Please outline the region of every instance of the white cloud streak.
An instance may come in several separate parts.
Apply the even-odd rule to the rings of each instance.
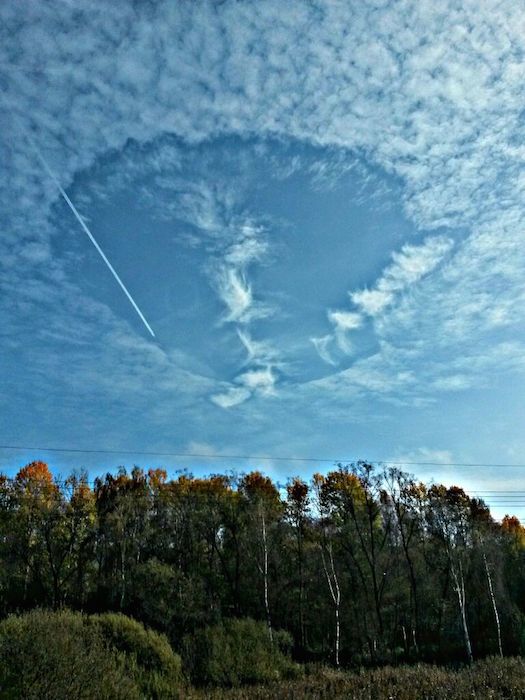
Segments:
[[[77,173],[133,139],[142,146],[167,133],[196,144],[225,134],[271,136],[303,140],[344,154],[359,152],[402,182],[405,211],[417,228],[431,233],[448,226],[462,230],[444,265],[432,264],[441,251],[427,249],[428,258],[418,258],[417,245],[405,247],[372,287],[350,292],[358,313],[371,318],[381,348],[360,371],[382,377],[383,384],[407,395],[406,369],[417,355],[422,363],[436,362],[445,367],[459,354],[475,358],[478,346],[498,342],[486,334],[523,328],[525,290],[523,141],[525,22],[519,3],[491,0],[485,2],[408,0],[392,3],[301,2],[203,3],[110,4],[92,0],[75,4],[75,11],[66,5],[4,3],[0,8],[4,37],[0,47],[0,64],[10,66],[15,55],[19,71],[5,71],[2,94],[4,170],[0,191],[2,212],[8,212],[0,245],[0,263],[10,269],[39,264],[36,243],[44,252],[52,235],[47,216],[56,192],[36,178],[34,166],[21,144],[28,133],[36,133],[65,189]],[[262,312],[245,269],[263,253],[237,249],[234,239],[229,254],[223,250],[213,270],[230,322],[244,327]],[[201,227],[213,236],[223,221],[212,196],[202,203]],[[324,335],[315,344],[327,358],[343,349]],[[348,342],[346,329],[338,336]]]
[[[255,302],[251,285],[247,280],[248,268],[252,265],[261,261],[268,252],[268,245],[263,236],[264,232],[262,227],[256,227],[249,223],[244,223],[238,228],[234,227],[234,242],[226,249],[216,267],[212,267],[212,279],[220,297],[229,311],[224,321],[242,324],[248,324],[255,319],[271,315],[271,310],[265,305]]]
[[[426,239],[422,245],[405,244],[400,251],[392,254],[392,263],[386,267],[372,288],[350,292],[349,297],[357,311],[332,310],[327,312],[328,319],[334,328],[334,333],[318,338],[311,339],[320,357],[328,364],[337,365],[328,349],[334,342],[344,355],[351,355],[355,348],[348,337],[348,333],[362,328],[366,317],[376,318],[385,313],[398,297],[419,282],[427,275],[434,271],[453,247],[453,240],[443,236],[434,236]]]
[[[30,141],[31,145],[36,154],[49,176],[56,185],[61,195],[71,210],[77,220],[110,271],[148,331],[155,338],[155,333],[123,282],[97,242],[90,230],[63,188],[42,154],[34,142]]]
[[[247,389],[243,387],[230,387],[224,392],[211,395],[211,401],[221,408],[228,409],[243,403],[250,398],[251,392]]]
[[[352,312],[342,311],[331,311],[327,314],[329,319],[338,330],[345,331],[356,330],[362,326],[362,322],[363,320],[360,314]]]
[[[228,309],[227,321],[236,322],[247,322],[251,317],[250,309],[252,305],[253,299],[251,287],[243,274],[234,268],[227,268],[222,270],[217,275],[215,281],[220,296]]]
[[[386,268],[372,289],[365,289],[350,293],[350,298],[353,304],[364,314],[374,317],[380,315],[394,300],[397,294],[401,293],[434,270],[453,246],[453,240],[442,236],[429,237],[422,245],[405,244],[401,250],[392,254],[393,263]]]
[[[334,339],[330,333],[326,335],[321,337],[314,337],[310,338],[318,354],[323,361],[329,365],[336,366],[337,363],[332,356],[329,349]]]

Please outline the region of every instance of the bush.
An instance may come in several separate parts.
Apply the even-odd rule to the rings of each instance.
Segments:
[[[186,700],[269,700],[291,700],[301,698],[307,700],[429,700],[525,700],[525,660],[518,658],[490,658],[457,670],[423,664],[414,666],[388,667],[358,672],[347,672],[313,666],[304,677],[295,681],[284,681],[266,686],[257,686],[246,688],[206,690],[205,692],[189,691]]]
[[[265,624],[248,619],[226,620],[223,624],[205,628],[184,639],[184,656],[186,668],[193,682],[202,685],[238,686],[242,684],[265,683],[291,677],[297,675],[299,667],[286,658],[281,649],[290,645],[289,636],[285,633],[274,634],[274,643],[270,642],[267,628]]]
[[[0,696],[6,700],[24,699],[29,700],[132,700],[140,697],[139,688],[126,671],[124,656],[109,647],[95,627],[86,626],[82,615],[68,611],[54,612],[36,610],[22,616],[13,615],[0,622]]]
[[[108,614],[88,616],[68,611],[53,612],[37,610],[21,616],[12,616],[0,623],[0,697],[5,698],[23,698],[29,700],[133,700],[137,698],[152,700],[170,700],[179,697],[182,677],[180,657],[174,653],[165,637],[143,627],[139,622],[120,614]]]
[[[139,684],[142,692],[146,697],[161,700],[178,697],[178,689],[182,681],[181,661],[180,657],[174,653],[166,637],[162,634],[147,629],[140,623],[122,614],[112,613],[94,615],[89,618],[90,625],[98,631],[111,647],[125,654],[127,661]]]
[[[179,580],[181,576],[181,572],[175,568],[154,558],[138,563],[134,573],[134,589],[132,597],[132,607],[140,612],[140,619],[150,626],[163,631],[169,630],[171,621],[178,611],[177,606],[179,601],[177,596]],[[155,595],[151,595],[151,590],[155,590]]]

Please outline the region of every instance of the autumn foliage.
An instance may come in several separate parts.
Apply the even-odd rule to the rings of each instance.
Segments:
[[[465,662],[492,654],[519,654],[525,647],[525,529],[512,514],[496,523],[485,503],[455,486],[424,485],[399,468],[378,468],[366,462],[338,466],[307,481],[296,476],[281,487],[258,470],[243,475],[219,474],[198,478],[184,472],[171,479],[163,469],[125,469],[91,480],[79,472],[61,480],[42,462],[35,461],[20,469],[14,478],[0,478],[0,613],[4,618],[10,613],[38,608],[71,609],[94,615],[100,628],[147,641],[147,632],[133,633],[129,616],[158,633],[177,654],[199,642],[202,648],[231,633],[242,649],[242,629],[265,648],[272,650],[285,633],[289,637],[294,660],[349,666],[373,666],[418,661]],[[120,652],[143,658],[143,653],[124,651],[112,640]]]

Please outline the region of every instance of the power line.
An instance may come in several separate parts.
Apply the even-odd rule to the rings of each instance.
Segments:
[[[187,452],[171,452],[135,450],[93,449],[30,446],[14,445],[0,445],[0,449],[5,450],[46,452],[80,454],[112,454],[117,455],[171,457],[209,459],[231,459],[252,460],[325,463],[351,463],[359,460],[355,458],[350,459],[330,458],[321,458],[273,455],[220,454],[214,454]],[[388,464],[397,466],[410,465],[418,466],[455,467],[504,468],[525,468],[525,464],[497,463],[470,463],[448,462],[416,461],[404,461],[385,459],[377,460],[362,460],[370,464]]]
[[[506,495],[495,495],[491,497],[491,494],[504,494],[509,493],[504,491],[497,491],[483,492],[488,495],[483,496],[481,492],[467,489],[465,489],[465,493],[471,500],[479,497],[494,511],[495,509],[504,510],[513,513],[525,511],[525,491],[519,491],[513,492],[514,500]],[[81,479],[75,484],[68,480],[55,477],[49,484],[44,484],[51,487],[76,489],[74,488],[82,485],[95,488],[94,487],[99,485],[103,487],[108,484],[103,480],[108,475],[118,481],[118,476],[109,473],[93,479]],[[154,502],[169,502],[170,496],[169,492],[161,491],[157,493],[150,493],[134,491],[127,491],[126,496],[153,498]],[[17,498],[22,495],[31,501],[46,497],[42,494],[36,494],[18,494]],[[7,482],[13,485],[17,482],[16,477],[4,476],[4,483]],[[136,486],[149,486],[146,480],[136,482]],[[204,493],[193,495],[207,496]],[[165,485],[169,487],[169,482]]]
[[[479,498],[482,500],[489,500],[496,505],[525,505],[525,490],[516,491],[512,493],[498,490],[480,491],[463,488],[464,492],[472,498]],[[104,479],[108,475],[117,481],[119,474],[114,474],[110,472],[105,472],[97,477],[90,479],[85,479],[79,478],[77,484],[93,486],[98,482],[104,483]],[[57,486],[74,486],[68,479],[53,477],[53,484]],[[1,475],[5,481],[12,483],[16,483],[16,476]],[[180,470],[175,470],[175,474],[180,474],[183,476],[190,477],[190,473]],[[147,482],[137,481],[137,485],[146,483]],[[125,477],[131,479],[131,475],[126,474]],[[276,482],[277,487],[281,485],[281,482]]]

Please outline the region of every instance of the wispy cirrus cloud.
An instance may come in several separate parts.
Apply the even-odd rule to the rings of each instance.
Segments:
[[[442,236],[428,237],[422,245],[405,244],[400,251],[392,254],[392,262],[383,272],[371,289],[358,290],[349,294],[351,301],[358,310],[368,316],[374,317],[379,315],[394,302],[395,297],[420,280],[435,269],[437,265],[441,263],[445,256],[453,248],[453,241],[449,238]]]
[[[240,226],[238,231],[233,232],[233,241],[220,256],[210,264],[210,276],[217,291],[227,310],[224,321],[246,325],[255,319],[267,317],[272,311],[269,306],[255,300],[251,284],[248,280],[248,273],[250,266],[262,261],[268,252],[268,243],[264,236],[264,231],[261,226],[257,227],[250,223],[245,223]]]
[[[241,322],[245,322],[251,319],[253,311],[252,307],[253,303],[253,297],[251,287],[247,281],[245,275],[234,268],[221,269],[213,281],[217,287],[219,295],[226,306],[228,311],[225,321]]]
[[[348,338],[347,332],[359,329],[362,325],[363,321],[361,314],[350,311],[328,311],[328,318],[334,327],[335,331],[335,340],[340,350],[346,354],[352,353],[352,346]]]
[[[362,323],[362,316],[359,314],[354,312],[340,311],[330,311],[328,314],[328,318],[336,328],[342,331],[346,331],[355,330],[361,327]]]
[[[239,374],[234,381],[221,392],[212,394],[211,401],[222,408],[230,408],[245,402],[254,395],[263,396],[274,395],[277,377],[271,365],[259,365]]]
[[[52,215],[58,198],[24,145],[31,132],[67,189],[84,173],[94,180],[109,154],[133,153],[119,175],[126,181],[164,135],[196,147],[191,156],[203,166],[199,178],[177,171],[184,150],[169,144],[158,150],[155,187],[143,187],[140,197],[158,205],[158,216],[186,222],[185,241],[207,251],[209,278],[222,304],[221,317],[225,329],[241,330],[262,341],[262,318],[271,310],[255,282],[252,269],[266,258],[264,229],[248,236],[242,231],[247,216],[231,216],[237,190],[206,177],[208,143],[227,136],[307,142],[331,151],[337,172],[350,171],[358,153],[400,183],[404,212],[427,242],[407,241],[376,279],[362,279],[352,288],[349,307],[341,301],[346,290],[324,306],[339,315],[329,319],[331,329],[307,330],[320,354],[329,365],[354,357],[361,330],[372,327],[377,346],[342,371],[322,380],[334,396],[350,405],[380,394],[405,402],[435,399],[448,391],[458,392],[506,371],[521,372],[519,361],[495,352],[478,364],[482,349],[495,348],[522,332],[525,291],[523,140],[523,57],[525,49],[523,13],[518,3],[406,0],[394,4],[273,2],[258,3],[110,4],[94,0],[75,4],[5,3],[0,7],[2,86],[4,176],[0,184],[1,220],[2,310],[14,344],[31,312],[53,320],[43,331],[63,337],[70,318],[81,316],[77,302],[82,279],[70,257],[58,257],[53,248],[62,233]],[[270,365],[267,378],[279,373],[271,362],[245,346],[250,360],[227,375],[208,382],[206,397],[225,394],[238,403],[263,394],[235,378]],[[103,320],[99,333],[121,325],[118,309],[110,299],[97,308]],[[81,345],[98,329],[85,319],[71,326],[71,336]],[[119,363],[119,347],[109,332],[110,344],[96,346],[110,367]],[[333,187],[333,170],[323,164],[309,174],[323,186]],[[141,377],[148,377],[149,348],[136,341],[140,357]],[[177,375],[176,360],[159,361],[164,382]],[[302,171],[301,159],[290,158],[282,177]],[[362,328],[348,328],[348,313],[363,316]],[[472,371],[453,366],[456,357],[464,356]],[[284,399],[288,415],[296,400],[292,391]],[[59,288],[60,294],[53,313],[46,305]],[[130,381],[129,386],[147,388],[148,381]]]
[[[328,311],[327,316],[334,328],[334,333],[325,335],[320,337],[311,337],[310,339],[322,360],[331,365],[335,366],[337,363],[332,354],[331,349],[336,349],[346,355],[350,355],[354,349],[347,333],[359,329],[363,324],[363,319],[361,314],[350,311]]]
[[[244,387],[239,387],[231,386],[222,392],[211,395],[211,401],[221,408],[228,409],[243,403],[250,398],[251,392]]]
[[[320,337],[311,337],[310,340],[313,344],[318,354],[323,361],[332,366],[336,366],[337,362],[333,357],[330,351],[330,347],[334,340],[334,336],[332,334],[328,334]]]
[[[453,247],[453,240],[444,236],[430,236],[420,245],[406,244],[397,252],[392,253],[392,261],[383,271],[372,287],[349,292],[349,297],[354,310],[328,311],[327,316],[334,329],[334,333],[318,338],[311,338],[321,359],[332,365],[336,364],[329,350],[330,346],[336,346],[345,355],[350,355],[355,349],[347,334],[362,328],[367,317],[374,319],[383,316],[401,295],[411,289],[427,275],[434,271],[443,261]]]
[[[237,329],[238,336],[247,353],[245,371],[239,373],[225,391],[213,394],[210,399],[216,404],[223,408],[229,408],[243,403],[254,395],[263,396],[274,395],[278,377],[278,372],[283,366],[279,351],[276,350],[266,342],[255,341],[246,329]]]

